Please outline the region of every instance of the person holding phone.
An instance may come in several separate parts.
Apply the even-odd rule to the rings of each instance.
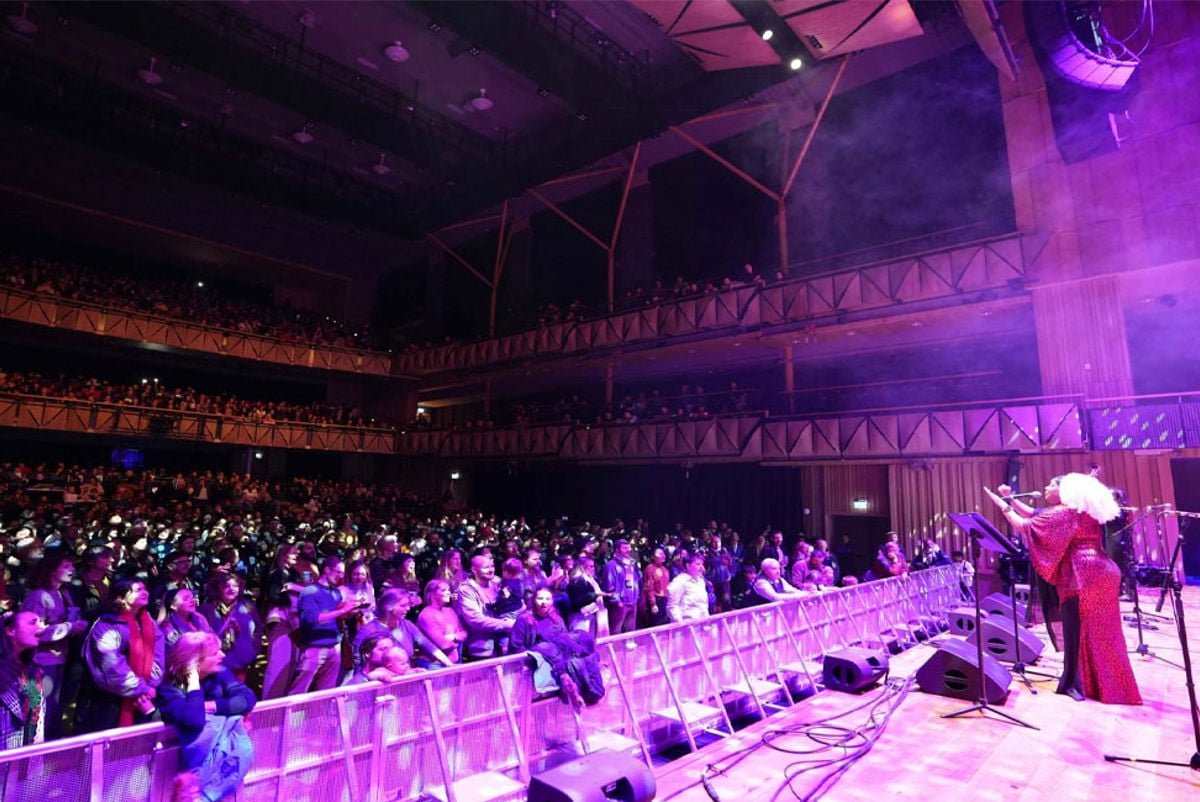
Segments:
[[[340,643],[343,636],[340,627],[341,619],[357,614],[364,609],[362,601],[353,596],[344,596],[341,589],[345,574],[345,564],[341,557],[329,556],[322,561],[320,578],[301,592],[297,605],[299,624],[295,634],[295,641],[298,652],[295,675],[290,685],[288,695],[337,687],[341,665]]]

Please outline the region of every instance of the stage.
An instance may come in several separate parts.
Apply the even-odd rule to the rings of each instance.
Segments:
[[[970,702],[921,692],[914,681],[906,694],[904,684],[930,656],[934,647],[924,643],[891,658],[890,683],[899,690],[878,687],[858,695],[826,691],[656,770],[659,802],[764,802],[810,798],[821,782],[838,770],[837,760],[861,748],[863,740],[814,752],[822,746],[803,734],[769,735],[774,746],[809,754],[792,754],[762,745],[763,735],[821,721],[860,707],[829,724],[858,731],[868,727],[871,701],[879,700],[875,721],[882,721],[889,699],[898,702],[872,748],[851,765],[819,798],[835,802],[878,802],[883,799],[940,802],[995,800],[1090,802],[1097,800],[1200,800],[1200,770],[1142,763],[1105,763],[1105,754],[1187,763],[1196,751],[1183,670],[1167,663],[1182,665],[1182,652],[1173,619],[1150,621],[1159,629],[1143,632],[1150,656],[1135,654],[1139,636],[1131,624],[1125,628],[1131,660],[1145,703],[1138,707],[1110,706],[1089,700],[1080,703],[1054,693],[1054,681],[1036,681],[1034,694],[1015,676],[1006,702],[998,708],[1040,729],[1026,729],[989,714],[974,713],[946,720],[940,715],[967,707]],[[1194,674],[1200,668],[1200,586],[1183,589]],[[1048,647],[1035,668],[1054,674],[1061,665],[1060,656]],[[836,742],[843,733],[825,727],[814,733],[824,741]],[[1143,611],[1152,612],[1158,596],[1143,589]],[[1131,612],[1132,604],[1122,603],[1123,615]],[[702,774],[708,778],[709,792],[700,783]],[[1172,612],[1169,597],[1162,614]],[[784,778],[795,774],[790,789]],[[1045,640],[1044,626],[1034,629]]]

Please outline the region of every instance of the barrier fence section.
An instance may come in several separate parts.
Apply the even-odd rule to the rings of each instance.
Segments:
[[[388,685],[374,683],[261,702],[250,718],[255,760],[239,797],[242,802],[406,802],[434,798],[447,802],[524,800],[530,775],[601,747],[616,748],[651,762],[651,755],[669,746],[729,735],[740,715],[763,716],[820,690],[821,660],[827,653],[851,646],[901,646],[961,602],[957,566],[945,566],[898,577],[599,640],[597,652],[608,693],[597,705],[577,711],[558,697],[536,695],[527,656],[518,655],[415,675]],[[171,727],[152,723],[0,752],[0,802],[169,802],[178,765],[178,747]]]

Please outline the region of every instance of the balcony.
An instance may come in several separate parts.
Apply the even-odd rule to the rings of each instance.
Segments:
[[[0,293],[0,317],[29,324],[146,344],[163,348],[217,355],[302,368],[364,375],[387,376],[391,374],[392,356],[387,353],[294,342],[129,310],[112,308],[9,288],[1,288]]]

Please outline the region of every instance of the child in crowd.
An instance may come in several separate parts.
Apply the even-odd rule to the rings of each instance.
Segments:
[[[520,560],[514,557],[506,560],[502,563],[501,576],[501,583],[497,593],[497,600],[488,606],[488,613],[497,618],[506,618],[515,620],[524,608],[523,566]]]
[[[488,613],[495,618],[516,620],[525,607],[523,577],[525,568],[519,558],[513,557],[503,561],[501,581],[497,594],[496,601],[488,605]],[[507,653],[508,634],[497,637],[498,654]]]

